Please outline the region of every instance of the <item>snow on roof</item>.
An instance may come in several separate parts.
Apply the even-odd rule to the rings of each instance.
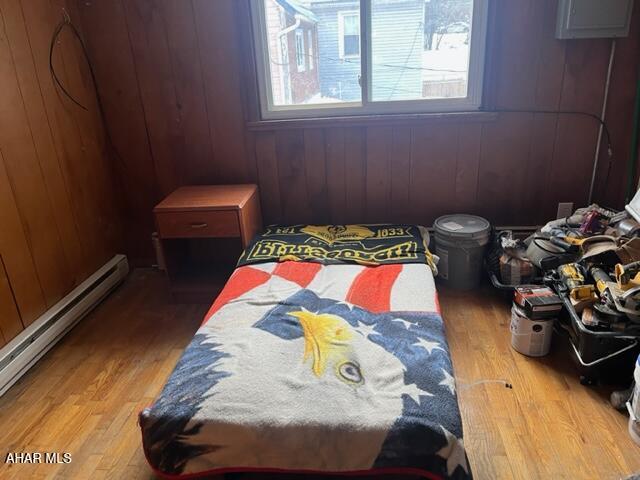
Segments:
[[[277,3],[281,5],[284,9],[290,13],[294,14],[298,14],[303,16],[313,22],[317,22],[317,18],[312,11],[305,6],[301,4],[298,0],[276,0]]]

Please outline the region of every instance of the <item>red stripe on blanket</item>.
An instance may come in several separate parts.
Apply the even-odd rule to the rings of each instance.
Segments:
[[[300,475],[309,476],[313,479],[324,478],[328,477],[335,478],[350,478],[365,477],[369,478],[381,476],[380,480],[398,480],[408,477],[412,479],[418,477],[428,480],[445,480],[442,476],[422,469],[409,467],[399,467],[373,468],[368,470],[364,470],[340,472],[335,472],[316,470],[291,470],[276,468],[241,467],[235,468],[232,467],[211,469],[203,472],[180,474],[168,474],[154,467],[150,464],[152,470],[158,477],[170,480],[194,480],[212,477],[212,475],[224,475],[227,473],[234,473],[265,474],[270,478],[275,478],[270,474]]]
[[[304,288],[311,282],[322,267],[322,265],[318,263],[289,261],[286,261],[278,264],[274,270],[273,274],[298,284],[299,285]]]
[[[245,266],[237,269],[233,274],[205,316],[203,324],[224,305],[230,301],[240,296],[256,287],[265,283],[270,279],[271,275],[261,270],[256,269],[249,266]]]
[[[391,290],[398,276],[402,270],[402,264],[393,264],[375,267],[365,268],[354,280],[347,295],[346,301],[376,313],[390,311],[390,304]]]
[[[362,477],[380,476],[385,478],[398,480],[407,476],[416,477],[421,477],[427,480],[445,480],[442,476],[419,468],[407,467],[392,467],[372,468],[368,470],[360,470],[354,471],[338,472],[315,470],[290,470],[277,468],[245,467],[237,467],[215,468],[200,472],[177,474],[169,474],[162,471],[157,468],[151,463],[147,454],[146,449],[143,449],[146,458],[149,465],[153,471],[158,477],[169,480],[195,480],[228,473],[244,473],[273,474],[280,474],[293,475],[298,474],[312,477],[317,476],[339,478]]]

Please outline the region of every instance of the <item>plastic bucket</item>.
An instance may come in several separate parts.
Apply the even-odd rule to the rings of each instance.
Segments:
[[[548,354],[550,350],[554,320],[552,319],[545,319],[533,320],[528,318],[525,313],[519,306],[514,303],[512,307],[512,314],[510,326],[511,334],[511,346],[518,352],[531,357],[540,357]]]
[[[457,214],[439,217],[434,223],[435,251],[440,260],[438,264],[438,278],[453,289],[468,290],[475,288],[479,285],[481,278],[484,253],[490,238],[491,224],[484,218],[471,215]]]

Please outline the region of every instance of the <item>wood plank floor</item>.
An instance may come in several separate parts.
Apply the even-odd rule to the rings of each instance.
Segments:
[[[473,471],[477,479],[618,479],[640,470],[640,449],[629,437],[627,429],[628,417],[612,409],[608,401],[611,388],[600,387],[596,388],[581,385],[566,346],[555,338],[550,356],[531,359],[511,349],[509,329],[510,316],[508,298],[486,286],[481,292],[461,293],[440,289],[440,297],[458,385],[459,402],[463,419],[465,444]],[[466,387],[462,385],[484,379],[504,379],[513,385],[512,391],[498,384]]]
[[[0,479],[45,478],[102,478],[153,479],[142,454],[136,417],[139,410],[152,402],[205,313],[207,305],[173,305],[168,302],[162,275],[152,270],[136,270],[126,283],[75,328],[0,400],[0,453],[4,458],[7,452],[46,451],[71,452],[73,460],[69,465],[0,465]],[[542,359],[530,359],[510,349],[508,328],[509,316],[507,301],[489,290],[471,293],[457,293],[441,289],[441,301],[459,387],[459,395],[470,462],[476,479],[518,478],[527,479],[618,479],[640,469],[640,450],[627,435],[627,417],[612,410],[607,403],[608,390],[588,388],[580,385],[565,350],[556,346],[552,355]],[[504,379],[513,384],[513,390],[494,384],[463,386],[482,379]]]
[[[163,275],[151,270],[136,270],[120,288],[79,324],[0,400],[0,451],[4,458],[6,452],[51,451],[72,453],[72,462],[67,465],[5,465],[0,468],[0,479],[44,478],[120,478],[125,479],[152,478],[140,447],[140,433],[137,424],[137,413],[152,402],[170,373],[184,348],[197,329],[206,311],[206,306],[173,305],[168,303]]]

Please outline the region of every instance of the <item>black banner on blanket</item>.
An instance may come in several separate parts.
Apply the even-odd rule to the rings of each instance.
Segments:
[[[432,257],[426,245],[426,238],[416,225],[336,225],[326,226],[306,225],[284,226],[269,226],[264,233],[256,237],[243,254],[239,261],[238,266],[251,264],[278,261],[310,261],[328,264],[333,263],[355,263],[367,265],[376,265],[400,263],[424,263],[432,265]]]

